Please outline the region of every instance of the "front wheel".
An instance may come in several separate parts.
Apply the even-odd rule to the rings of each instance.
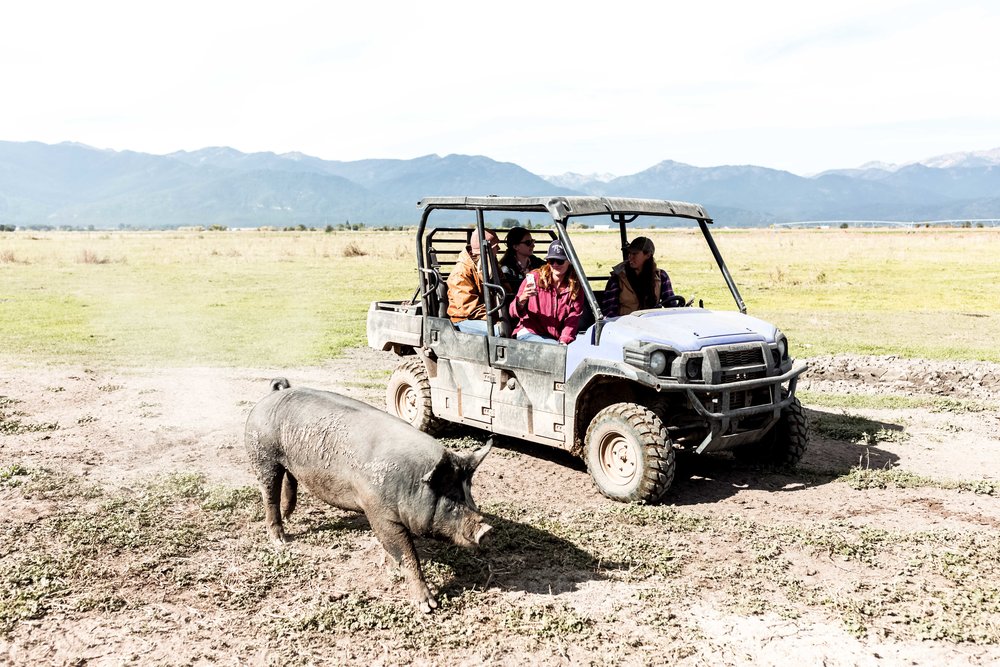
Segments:
[[[675,469],[675,459],[673,447],[662,422],[656,414],[644,407],[633,403],[618,403],[601,410],[592,420],[585,437],[585,457],[588,469],[596,485],[602,494],[616,501],[633,503],[640,502],[651,504],[660,500],[668,490],[673,480]]]
[[[739,460],[749,463],[771,465],[782,467],[793,467],[798,464],[807,449],[809,441],[809,424],[803,409],[798,399],[794,398],[790,404],[783,408],[778,421],[771,430],[761,441],[740,446],[733,451]]]
[[[439,432],[445,424],[433,415],[432,408],[431,390],[425,366],[420,358],[410,357],[397,366],[388,383],[386,393],[386,408],[389,413],[399,417],[421,431],[433,435]]]

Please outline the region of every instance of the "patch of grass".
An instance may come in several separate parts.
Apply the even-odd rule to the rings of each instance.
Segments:
[[[386,630],[408,633],[415,633],[421,628],[415,617],[412,605],[405,603],[394,603],[381,600],[362,594],[349,594],[322,606],[298,620],[298,629],[325,632],[340,630],[352,633]]]
[[[17,488],[24,497],[31,498],[63,499],[74,498],[92,498],[99,497],[100,493],[97,487],[84,485],[79,478],[63,472],[54,471],[44,468],[28,468],[16,463],[0,468],[0,487]]]
[[[977,480],[975,481],[961,481],[955,483],[958,489],[975,493],[981,495],[1000,496],[1000,482],[993,480]]]
[[[206,485],[200,475],[172,475],[154,481],[138,491],[124,491],[107,496],[96,508],[77,502],[28,524],[6,524],[0,537],[0,633],[8,632],[20,620],[43,618],[54,610],[115,612],[127,608],[127,600],[150,585],[161,591],[213,583],[208,592],[216,605],[227,608],[261,600],[276,582],[302,580],[315,575],[314,564],[295,553],[242,543],[234,555],[242,565],[237,572],[227,562],[205,557],[200,565],[191,565],[194,555],[216,550],[220,539],[231,540],[262,515],[259,493],[247,487],[231,488]],[[77,478],[63,473],[32,469],[15,464],[0,469],[0,486],[14,489],[28,499],[44,494],[72,501],[100,497]]]
[[[807,526],[767,525],[732,516],[723,523],[736,533],[732,537],[722,532],[724,539],[734,539],[757,556],[754,567],[719,564],[711,576],[725,584],[736,599],[755,601],[757,612],[781,610],[783,603],[774,596],[775,586],[790,600],[834,609],[849,632],[859,638],[873,632],[958,642],[1000,644],[1000,594],[995,583],[1000,569],[1000,544],[993,533],[940,531],[893,531],[840,521]],[[806,581],[791,572],[789,558],[801,562],[804,553],[813,558],[842,560],[844,574],[833,579]]]
[[[16,463],[0,467],[0,485],[12,487],[17,486],[28,478],[29,474],[28,470]]]
[[[57,430],[59,427],[57,423],[35,423],[22,421],[20,418],[24,413],[8,412],[0,408],[0,435],[17,435],[34,432],[39,432]]]
[[[516,607],[504,613],[498,620],[500,626],[519,635],[530,636],[545,640],[558,639],[567,640],[586,633],[594,624],[593,620],[580,614],[564,604],[549,603],[549,604]]]
[[[851,488],[858,490],[868,489],[905,488],[913,488],[942,485],[929,478],[896,468],[880,469],[874,469],[855,467],[838,481],[846,482]]]
[[[935,412],[976,413],[988,410],[989,406],[980,401],[946,398],[922,395],[876,394],[842,394],[815,392],[807,390],[798,390],[797,395],[803,403],[811,407],[820,407],[841,408],[846,410],[859,409],[891,410],[912,409],[926,409]]]
[[[0,633],[7,633],[20,621],[43,618],[51,611],[54,600],[65,596],[69,590],[69,582],[65,574],[69,564],[55,554],[16,552],[0,560]]]
[[[980,401],[974,401],[944,398],[936,398],[931,403],[929,407],[933,412],[962,413],[980,413],[993,409],[988,405]]]
[[[203,501],[210,493],[205,487],[206,475],[199,473],[173,473],[152,482],[149,487],[150,491],[156,496],[173,496]]]
[[[859,416],[846,413],[839,414],[817,413],[811,420],[812,427],[819,434],[838,440],[871,446],[884,442],[901,442],[906,440],[909,436],[902,428],[884,424]]]
[[[472,451],[479,448],[483,447],[489,436],[478,434],[470,434],[464,433],[460,435],[451,437],[441,437],[440,441],[443,446],[449,449],[462,452]],[[496,452],[491,451],[491,455]]]
[[[929,488],[952,489],[983,495],[994,496],[1000,495],[1000,484],[992,480],[942,480],[919,475],[899,468],[887,468],[875,469],[862,466],[853,467],[846,475],[833,476],[827,479],[843,482],[855,490],[901,488]]]
[[[680,511],[676,508],[662,505],[648,506],[633,504],[609,504],[599,510],[599,514],[606,515],[608,519],[622,523],[645,527],[652,527],[662,531],[679,532],[705,532],[711,530],[712,520],[704,516]]]
[[[202,509],[214,511],[241,512],[245,513],[254,521],[263,520],[263,505],[260,492],[257,488],[248,486],[233,488],[217,486],[209,489],[201,504]]]

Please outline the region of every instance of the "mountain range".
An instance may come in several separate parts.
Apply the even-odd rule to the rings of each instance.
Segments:
[[[805,176],[759,166],[721,166],[702,168],[668,160],[627,176],[566,174],[558,176],[539,176],[517,165],[480,156],[431,155],[410,159],[326,160],[298,153],[244,153],[224,146],[164,155],[97,149],[76,143],[0,142],[0,224],[27,227],[157,228],[195,225],[237,227],[360,224],[370,226],[415,225],[420,218],[415,202],[427,195],[558,195],[581,194],[656,198],[700,202],[721,226],[763,226],[797,221],[884,220],[903,221],[1000,219],[1000,149],[938,156],[903,166],[877,163]]]

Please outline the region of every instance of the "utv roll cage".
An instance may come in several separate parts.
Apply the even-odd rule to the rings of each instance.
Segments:
[[[583,319],[594,324],[592,344],[599,344],[605,320],[598,298],[590,285],[591,280],[606,280],[607,276],[587,276],[566,230],[570,218],[606,215],[619,226],[623,261],[627,258],[628,240],[626,226],[641,216],[654,216],[692,219],[697,222],[740,312],[746,314],[747,308],[714,240],[708,227],[712,222],[700,205],[685,202],[628,198],[581,196],[535,197],[479,196],[475,197],[426,197],[416,204],[424,210],[416,234],[416,254],[419,278],[418,293],[413,300],[422,302],[424,316],[447,317],[447,291],[445,266],[450,270],[467,241],[455,236],[454,232],[469,233],[467,228],[428,228],[428,221],[432,212],[439,210],[475,211],[476,216],[474,233],[478,236],[480,248],[485,248],[485,213],[491,211],[503,212],[548,213],[554,222],[554,237],[559,239],[580,280],[591,317]],[[489,330],[498,330],[502,336],[510,335],[510,323],[504,306],[510,297],[501,285],[484,279],[484,295],[487,314],[486,320]],[[480,256],[480,274],[485,277],[495,277],[500,275],[493,253],[483,252]]]

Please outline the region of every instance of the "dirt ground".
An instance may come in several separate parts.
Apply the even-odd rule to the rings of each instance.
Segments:
[[[987,665],[1000,663],[1000,493],[1000,365],[861,357],[818,358],[798,386],[810,396],[903,398],[898,407],[821,407],[804,402],[814,430],[810,448],[797,472],[751,469],[724,458],[679,460],[677,477],[663,507],[626,509],[597,494],[583,465],[559,452],[509,441],[487,458],[474,480],[476,499],[504,528],[504,538],[470,560],[429,540],[418,543],[430,579],[442,589],[442,608],[425,618],[404,601],[402,582],[361,519],[306,499],[289,527],[294,540],[281,555],[268,546],[259,513],[202,528],[202,538],[154,556],[125,538],[67,537],[73,517],[111,515],[114,499],[149,498],[148,484],[167,475],[198,476],[202,489],[255,486],[242,445],[243,422],[274,376],[285,376],[295,385],[335,390],[382,407],[384,381],[397,358],[362,348],[319,367],[270,369],[196,368],[118,369],[0,364],[0,405],[10,423],[33,426],[0,431],[0,495],[8,516],[0,606],[11,620],[0,636],[0,661],[15,664],[468,664]],[[91,553],[91,571],[66,564],[57,583],[29,574],[30,554]],[[175,495],[165,502],[184,521],[198,521],[200,509]],[[458,430],[445,443],[462,448],[484,440],[477,432]],[[37,483],[54,475],[74,483],[55,492]],[[834,430],[847,415],[848,426],[865,431],[861,440]],[[22,592],[40,592],[29,610]],[[850,475],[856,465],[875,476]]]

